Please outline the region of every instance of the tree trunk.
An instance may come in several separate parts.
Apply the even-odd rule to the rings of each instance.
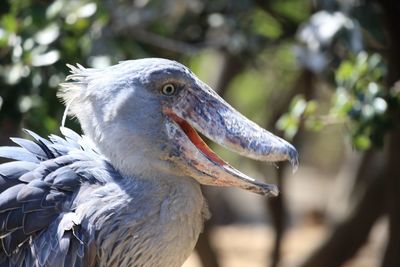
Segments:
[[[385,254],[382,265],[384,267],[400,267],[400,170],[399,166],[400,152],[400,131],[390,134],[388,148],[389,146],[386,176],[386,186],[385,190],[386,194],[387,212],[389,216],[389,238]]]
[[[196,245],[196,249],[203,267],[219,267],[219,265],[217,259],[218,258],[216,253],[214,249],[212,248],[210,240],[210,227],[206,224],[204,231],[199,237],[198,241]]]
[[[277,180],[280,191],[279,197],[267,199],[267,206],[270,212],[275,234],[273,249],[271,253],[271,260],[270,267],[278,267],[281,259],[281,249],[285,231],[286,213],[287,209],[285,203],[285,179],[284,175],[287,164],[283,163],[279,163],[276,173],[277,173]],[[280,106],[274,106],[275,111],[268,123],[268,129],[274,129],[277,122],[284,113],[288,111],[292,99],[298,94],[303,94],[307,101],[313,98],[315,88],[313,84],[314,77],[313,73],[306,69],[303,69],[299,76],[294,82],[292,88],[289,93],[284,99]],[[292,143],[297,147],[301,144],[302,134],[301,128]],[[277,133],[275,134],[282,135]]]
[[[242,61],[235,55],[229,54],[231,53],[222,52],[223,54],[223,60],[222,69],[219,75],[214,89],[218,92],[219,95],[223,97],[229,87],[230,82],[232,81],[234,77],[235,77],[243,71],[245,66],[244,62]]]
[[[389,218],[389,238],[386,250],[382,264],[383,267],[396,267],[400,266],[400,179],[400,169],[398,165],[400,157],[400,131],[398,128],[389,134],[388,141],[388,151],[387,166],[385,174],[386,192],[386,199],[387,211]],[[388,64],[388,73],[387,82],[388,88],[392,87],[396,81],[400,80],[400,29],[399,25],[400,7],[400,2],[397,0],[381,0],[379,1],[384,11],[384,20],[388,35],[389,41],[389,47],[387,56]],[[398,107],[394,107],[388,112],[392,117],[393,124],[398,127],[400,122],[400,112]]]
[[[271,260],[270,267],[275,267],[279,266],[280,261],[281,257],[281,249],[285,228],[285,218],[286,208],[284,196],[284,190],[285,190],[283,173],[283,164],[280,163],[276,172],[277,174],[278,188],[279,186],[280,193],[277,197],[268,199],[267,206],[270,213],[275,235],[274,240],[274,244],[273,249],[271,253]]]
[[[371,155],[374,151],[369,151],[365,153],[358,169],[355,186],[360,188],[352,192],[359,192],[355,196],[355,205],[346,218],[333,229],[330,235],[326,240],[305,262],[300,265],[302,267],[336,267],[341,266],[349,259],[354,256],[357,251],[366,241],[369,235],[370,230],[378,218],[382,215],[384,202],[385,190],[384,182],[382,178],[382,166],[374,166],[375,157]],[[365,187],[365,191],[359,189]],[[370,171],[365,172],[366,168]],[[367,183],[364,187],[363,183]]]

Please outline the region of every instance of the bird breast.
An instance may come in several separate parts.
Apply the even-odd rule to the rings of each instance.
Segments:
[[[87,220],[90,225],[89,229],[96,229],[96,245],[98,252],[99,262],[108,267],[112,266],[147,267],[181,266],[193,249],[197,241],[198,236],[202,229],[204,219],[209,215],[198,183],[191,179],[180,177],[178,182],[169,180],[165,183],[157,182],[155,186],[151,181],[131,182],[122,186],[118,184],[112,184],[98,189],[91,193],[91,201],[87,201],[77,208],[77,212],[87,215],[91,205],[96,205],[98,211]]]

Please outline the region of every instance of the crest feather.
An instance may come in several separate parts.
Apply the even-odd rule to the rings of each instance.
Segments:
[[[66,107],[63,115],[62,122],[62,126],[64,126],[68,114],[76,117],[77,105],[82,99],[88,85],[89,81],[89,76],[97,69],[86,68],[79,64],[76,64],[76,66],[70,64],[66,64],[70,71],[70,75],[67,76],[65,80],[66,82],[60,84],[60,87],[57,93],[57,96]]]
[[[66,77],[66,82],[60,84],[60,88],[57,95],[65,105],[66,105],[76,98],[78,98],[81,93],[86,87],[88,82],[87,79],[90,69],[85,69],[81,64],[76,64],[76,66],[69,64],[66,65],[70,70],[71,74]]]

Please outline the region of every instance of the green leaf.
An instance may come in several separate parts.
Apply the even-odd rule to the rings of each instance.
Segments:
[[[343,61],[336,72],[336,81],[339,85],[343,84],[343,82],[353,77],[354,73],[354,65],[349,61]]]
[[[307,102],[307,104],[306,108],[304,112],[304,116],[309,116],[315,114],[318,108],[318,104],[317,101],[313,100],[311,100]]]
[[[253,22],[253,28],[254,32],[267,37],[270,38],[275,39],[282,35],[282,30],[281,26],[278,21],[277,21],[271,16],[267,13],[261,10],[257,9],[253,12],[252,16]]]
[[[300,118],[306,110],[307,104],[306,100],[305,100],[303,95],[298,95],[293,98],[293,99],[290,106],[290,111],[291,115],[297,118]]]
[[[7,32],[12,33],[16,33],[18,28],[17,19],[11,14],[5,14],[7,15],[3,15],[1,19],[1,24],[2,26]]]
[[[285,138],[289,139],[293,139],[293,138],[297,133],[299,129],[299,126],[300,122],[299,118],[294,117],[289,114],[285,114],[277,121],[276,128],[284,132],[284,134]]]
[[[324,128],[324,124],[320,119],[314,118],[310,118],[305,121],[305,127],[310,130],[315,131],[317,132],[322,130]]]
[[[354,137],[353,141],[356,148],[360,150],[365,150],[371,147],[371,141],[368,136],[364,135],[358,135]]]

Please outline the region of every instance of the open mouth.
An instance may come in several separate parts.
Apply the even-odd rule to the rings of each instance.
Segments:
[[[218,174],[213,182],[206,184],[221,186],[229,186],[238,187],[258,194],[272,196],[276,196],[280,193],[276,186],[259,182],[252,178],[244,174],[219,157],[215,152],[211,150],[198,133],[188,122],[177,115],[173,111],[165,112],[171,120],[175,122],[185,134],[191,142],[212,164],[213,165],[208,165],[209,170],[204,170],[204,167],[208,164],[202,164],[198,166],[201,170],[206,172],[216,168],[218,169]]]
[[[168,114],[171,119],[176,123],[179,125],[182,130],[193,144],[195,145],[197,149],[203,153],[208,159],[217,164],[221,166],[229,165],[229,164],[220,158],[215,152],[211,150],[201,137],[199,135],[195,129],[187,122],[186,121],[175,114],[171,112],[171,113]]]

